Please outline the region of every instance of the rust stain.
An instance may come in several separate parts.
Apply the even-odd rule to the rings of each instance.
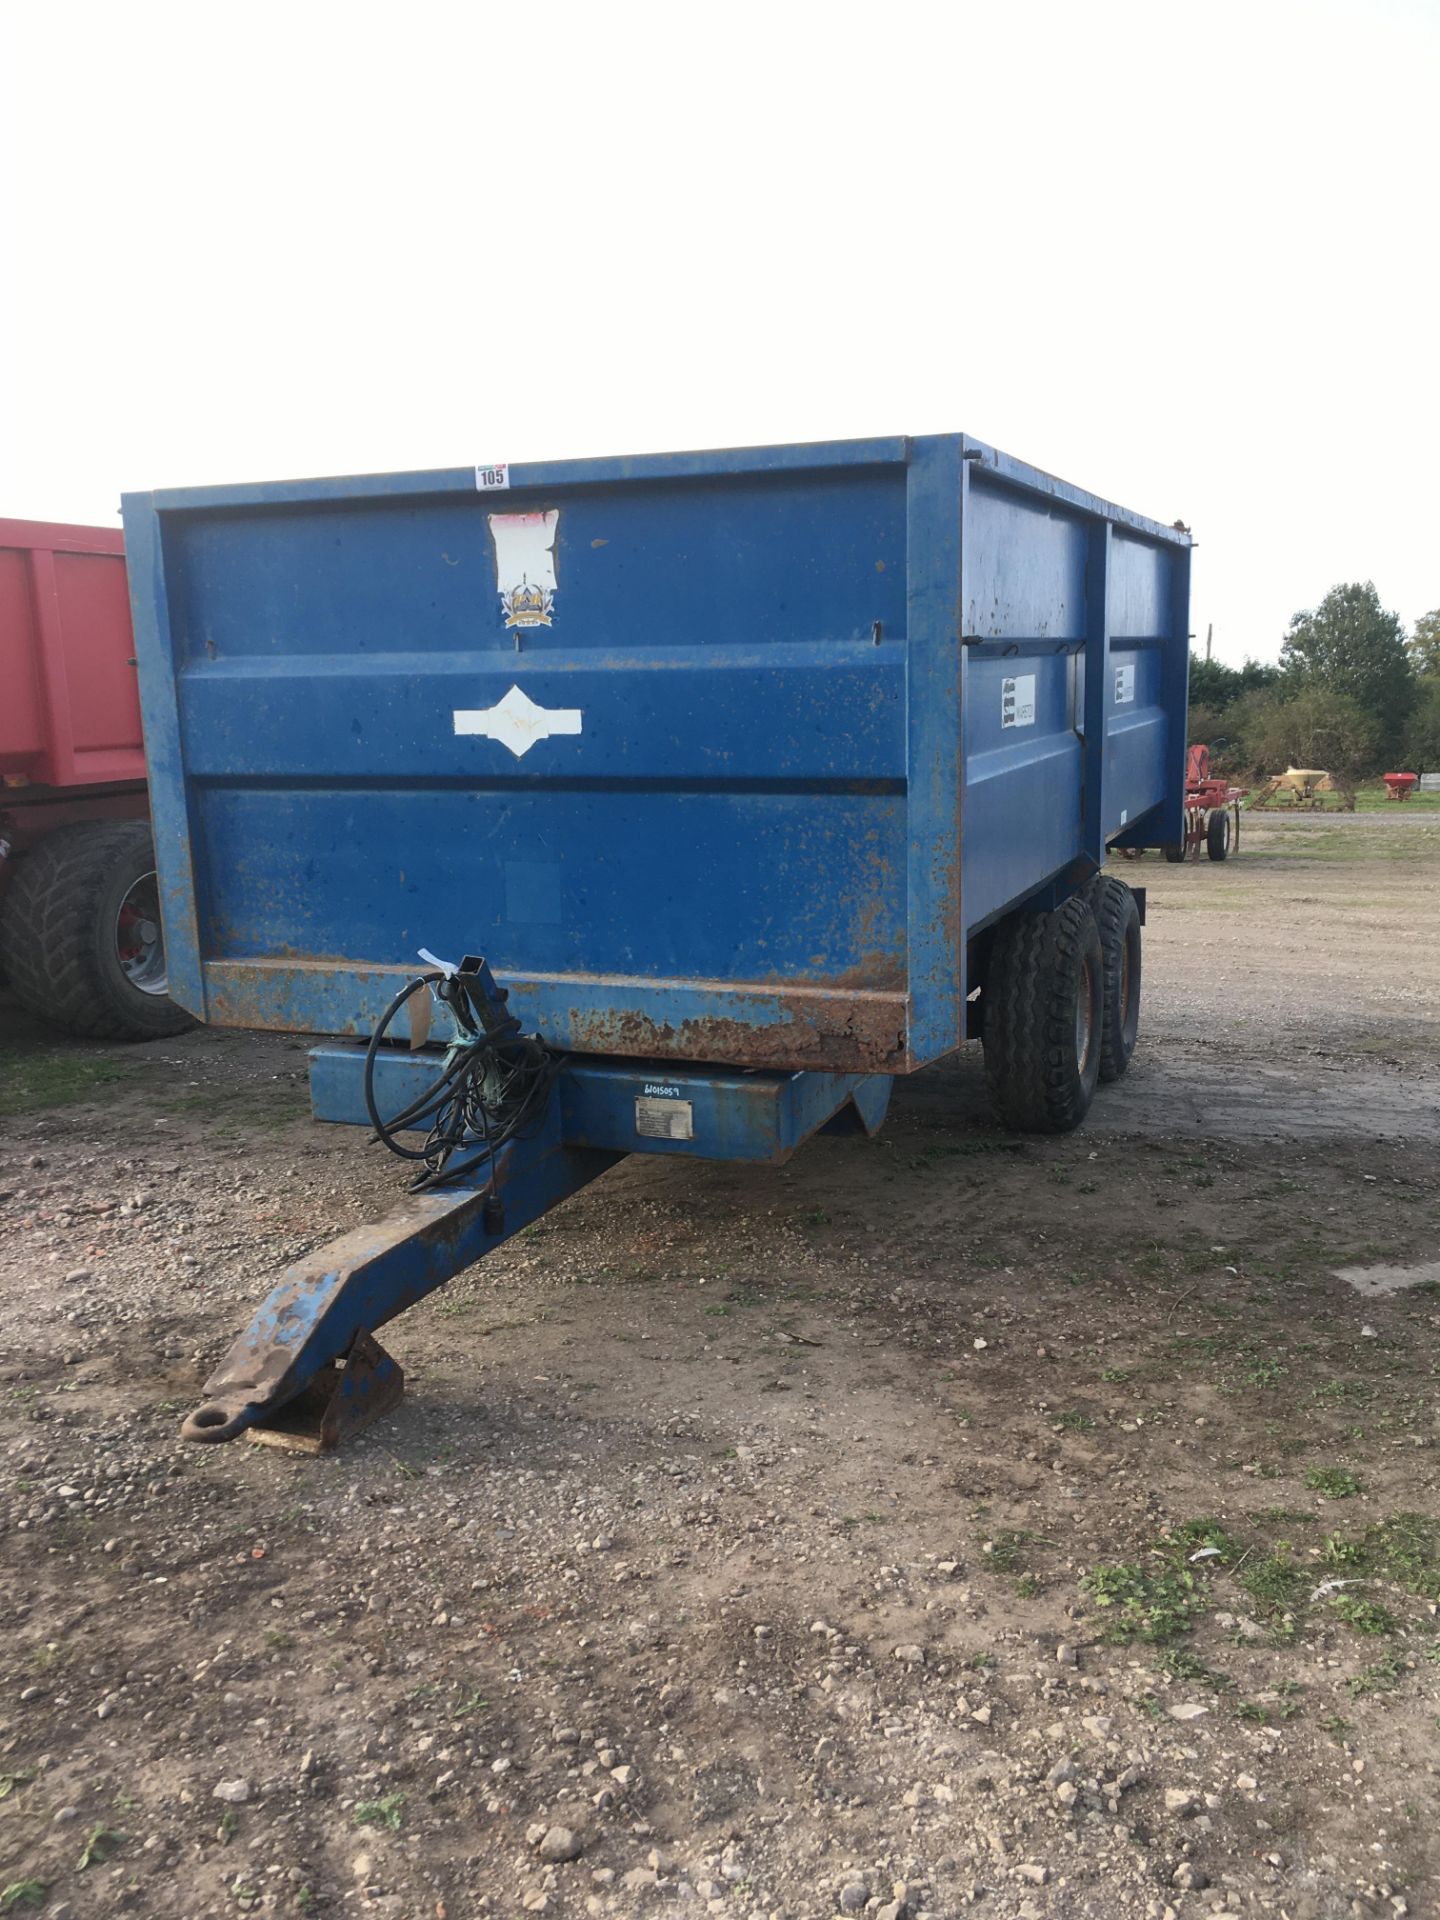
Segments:
[[[522,1019],[539,1017],[530,995],[548,989],[553,1015],[539,1020],[543,1038],[569,1051],[692,1061],[728,1066],[906,1074],[920,1064],[909,1051],[910,1002],[903,988],[903,969],[893,955],[876,953],[859,965],[819,984],[786,978],[769,981],[665,981],[652,978],[581,973],[500,975]],[[321,1011],[327,1033],[369,1033],[376,1000],[382,1004],[412,972],[408,967],[313,959],[211,963],[207,970],[209,1020],[217,1025],[294,1031],[306,980],[329,979],[334,989]],[[712,994],[735,1011],[671,1021],[623,1003],[682,985],[691,994]],[[576,1005],[570,996],[600,989],[620,1006]]]
[[[906,1004],[900,997],[876,996],[872,1002],[856,997],[812,1004],[781,1021],[760,1025],[731,1017],[709,1016],[678,1023],[658,1022],[633,1010],[618,1012],[575,1009],[569,1016],[569,1046],[577,1051],[795,1070],[902,1072],[912,1069],[906,1042]]]

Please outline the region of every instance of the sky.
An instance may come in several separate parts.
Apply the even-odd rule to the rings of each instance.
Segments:
[[[300,2],[43,6],[0,0],[0,515],[112,524],[122,489],[961,429],[1137,511],[1196,530],[1192,627],[1219,659],[1275,658],[1289,618],[1340,580],[1369,578],[1407,624],[1440,602],[1439,148],[1440,0],[931,4],[729,0],[723,5]]]

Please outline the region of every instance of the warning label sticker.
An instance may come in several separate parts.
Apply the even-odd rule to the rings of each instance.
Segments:
[[[1035,698],[1036,675],[1031,674],[1004,678],[1002,682],[1002,728],[1033,726],[1036,717]]]
[[[690,1140],[694,1138],[693,1119],[693,1104],[687,1100],[638,1096],[635,1101],[636,1131],[641,1137],[678,1140]]]
[[[1133,664],[1119,666],[1115,667],[1115,704],[1133,703],[1135,690],[1135,669]]]

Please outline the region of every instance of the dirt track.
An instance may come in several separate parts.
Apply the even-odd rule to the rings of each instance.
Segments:
[[[381,1155],[306,1118],[303,1046],[280,1038],[197,1034],[142,1050],[56,1048],[9,1016],[0,1140],[0,1898],[33,1881],[46,1913],[202,1916],[257,1910],[435,1918],[514,1912],[827,1916],[861,1909],[998,1916],[1427,1915],[1440,1910],[1440,1549],[1434,1284],[1361,1297],[1335,1270],[1434,1261],[1440,1232],[1440,814],[1269,821],[1227,866],[1122,868],[1151,891],[1143,1052],[1065,1141],[1011,1141],[986,1118],[976,1051],[902,1086],[879,1140],[817,1139],[782,1170],[630,1161],[386,1333],[410,1380],[401,1410],[334,1459],[180,1446],[175,1427],[217,1354],[287,1260],[394,1203],[402,1181]]]

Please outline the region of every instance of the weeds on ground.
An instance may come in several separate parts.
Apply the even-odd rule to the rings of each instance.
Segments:
[[[987,1544],[986,1555],[992,1568],[996,1571],[1004,1573],[1019,1572],[1022,1567],[1025,1546],[1034,1536],[1024,1530],[1006,1530],[996,1535],[993,1541]]]
[[[1162,1669],[1173,1678],[1202,1684],[1217,1692],[1225,1691],[1233,1685],[1231,1678],[1223,1672],[1209,1667],[1200,1659],[1182,1647],[1169,1647],[1162,1652],[1159,1663]]]
[[[1113,1617],[1105,1638],[1121,1643],[1137,1640],[1160,1645],[1186,1631],[1203,1602],[1200,1584],[1188,1568],[1165,1562],[1150,1570],[1135,1563],[1101,1564],[1085,1576],[1082,1583],[1100,1609],[1113,1610]]]
[[[1352,1594],[1343,1592],[1333,1596],[1329,1603],[1332,1611],[1357,1632],[1366,1635],[1388,1635],[1397,1631],[1399,1624],[1395,1616],[1382,1606]]]
[[[393,1831],[398,1831],[402,1825],[403,1809],[408,1796],[405,1792],[395,1792],[376,1800],[357,1802],[353,1815],[355,1824],[383,1826]]]
[[[1305,1475],[1305,1485],[1312,1490],[1321,1493],[1325,1498],[1340,1499],[1355,1496],[1361,1491],[1361,1484],[1354,1474],[1343,1468],[1311,1468]]]
[[[1400,1512],[1369,1528],[1364,1537],[1364,1551],[1378,1576],[1391,1580],[1417,1596],[1440,1602],[1440,1522],[1412,1512]]]
[[[47,1884],[31,1877],[25,1880],[13,1882],[0,1891],[0,1911],[9,1912],[20,1906],[42,1907],[46,1902]]]
[[[1240,1552],[1238,1544],[1217,1519],[1205,1518],[1188,1521],[1166,1533],[1150,1550],[1142,1563],[1099,1564],[1081,1582],[1099,1608],[1114,1611],[1106,1637],[1114,1642],[1140,1641],[1161,1645],[1183,1634],[1208,1602],[1209,1577],[1215,1569],[1232,1565]]]
[[[1357,1672],[1347,1683],[1347,1690],[1353,1699],[1378,1693],[1394,1691],[1406,1669],[1406,1661],[1399,1649],[1389,1651],[1373,1663]]]
[[[1293,1631],[1294,1618],[1304,1606],[1310,1584],[1307,1574],[1295,1561],[1291,1544],[1282,1539],[1276,1542],[1270,1553],[1238,1570],[1239,1583],[1251,1600],[1259,1616],[1273,1627],[1282,1628],[1289,1622],[1288,1631]]]
[[[104,1864],[118,1848],[125,1843],[126,1836],[110,1828],[102,1822],[95,1825],[87,1836],[78,1864],[78,1871],[84,1871],[94,1865]]]

